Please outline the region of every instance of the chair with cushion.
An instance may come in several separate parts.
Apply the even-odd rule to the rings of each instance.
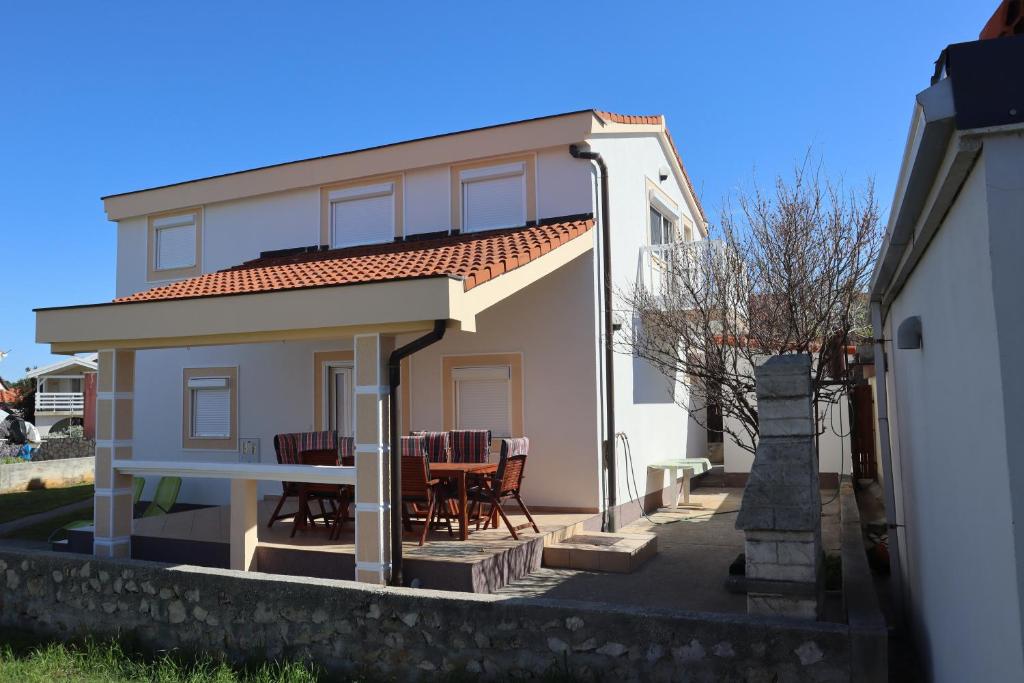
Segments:
[[[456,430],[450,432],[451,438],[451,461],[457,463],[487,463],[490,454],[491,432],[487,430]]]
[[[284,433],[275,435],[273,443],[278,464],[299,464],[298,455],[300,451],[330,449],[340,453],[343,464],[345,455],[344,450],[348,447],[350,457],[355,446],[350,447],[347,439],[340,439],[337,431],[318,431],[320,432]],[[294,513],[281,514],[280,512],[286,500],[297,495],[298,488],[296,482],[282,482],[282,494],[268,522],[268,528],[272,526],[275,521],[294,517]]]
[[[297,486],[297,495],[299,502],[299,514],[305,514],[311,524],[315,527],[317,517],[310,508],[310,502],[317,501],[320,511],[319,517],[330,531],[330,538],[337,538],[348,516],[349,505],[353,498],[353,487],[340,484],[322,484],[299,482]],[[338,466],[338,451],[331,449],[314,449],[299,452],[299,464],[317,466]],[[292,529],[291,538],[295,535],[299,525],[295,524]],[[325,503],[330,507],[330,511],[326,510]]]
[[[402,507],[402,515],[405,528],[411,530],[411,523],[413,515],[417,514],[415,508],[423,509],[423,529],[420,535],[419,545],[423,545],[432,524],[443,516],[446,522],[449,534],[453,535],[450,515],[443,496],[439,479],[430,479],[429,462],[425,456],[401,457]]]
[[[426,454],[430,462],[449,462],[451,453],[449,432],[423,431],[414,431],[411,436],[421,436],[425,439]]]
[[[428,456],[426,440],[426,437],[422,435],[416,435],[412,436],[404,436],[400,438],[400,453],[402,457],[413,457]]]
[[[481,518],[478,513],[481,505],[485,503],[490,504],[490,510],[486,516],[485,529],[492,525],[496,526],[496,517],[500,516],[514,539],[518,540],[517,531],[531,527],[538,534],[539,530],[521,496],[521,487],[528,455],[521,453],[501,457],[495,476],[486,478],[480,485],[474,487],[468,492],[470,503],[477,521],[478,530]],[[502,506],[502,501],[509,498],[514,499],[522,511],[528,521],[517,526],[512,525]],[[514,449],[510,446],[507,453]]]

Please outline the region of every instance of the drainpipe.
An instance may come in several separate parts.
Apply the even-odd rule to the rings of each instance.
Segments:
[[[899,525],[896,518],[896,509],[891,447],[886,377],[888,369],[884,346],[882,313],[880,301],[872,300],[870,304],[871,308],[871,321],[874,339],[874,350],[879,438],[883,471],[887,530],[888,536],[890,571],[893,583],[896,604],[894,628],[901,632],[904,621],[905,597],[901,565],[900,544],[898,536]]]
[[[402,567],[401,474],[400,435],[398,425],[398,390],[401,380],[401,361],[416,352],[439,341],[444,337],[446,329],[446,320],[440,319],[434,321],[434,327],[430,332],[393,351],[389,356],[388,365],[389,389],[389,427],[391,483],[390,491],[391,511],[390,525],[391,529],[391,556],[392,562],[391,585],[403,586]]]
[[[595,161],[600,171],[600,207],[602,266],[602,282],[604,301],[603,319],[604,335],[604,348],[606,432],[602,447],[607,477],[607,512],[603,531],[617,531],[617,497],[616,492],[615,421],[613,351],[613,323],[612,306],[613,294],[611,256],[611,239],[608,174],[607,167],[600,153],[582,150],[579,145],[574,144],[568,149],[573,158]]]

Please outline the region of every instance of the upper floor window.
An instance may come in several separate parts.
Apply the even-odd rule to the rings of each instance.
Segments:
[[[326,194],[329,204],[330,236],[330,244],[333,248],[385,242],[393,240],[396,234],[396,218],[397,210],[395,181],[331,190]]]
[[[462,229],[467,232],[481,230],[521,226],[526,224],[526,190],[525,163],[517,162],[494,166],[461,171],[460,176],[462,195]]]
[[[663,213],[657,208],[653,206],[650,209],[650,245],[657,245],[667,244],[676,241],[677,238],[676,225],[673,219]]]
[[[199,273],[201,230],[201,212],[196,210],[167,215],[155,216],[149,218],[149,261],[148,274],[150,280],[168,279],[195,275]]]

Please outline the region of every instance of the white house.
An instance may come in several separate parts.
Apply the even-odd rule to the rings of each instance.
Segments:
[[[1024,681],[1024,467],[1018,428],[1024,418],[1024,372],[1018,347],[1024,331],[1024,177],[1024,35],[952,45],[941,54],[931,86],[917,95],[881,257],[874,276],[872,297],[880,445],[887,489],[891,557],[896,580],[902,584],[902,604],[928,679],[939,681]]]
[[[74,356],[42,367],[38,367],[26,373],[26,377],[34,380],[36,392],[35,397],[35,424],[43,437],[47,436],[52,429],[60,430],[71,424],[81,424],[84,416],[86,397],[85,390],[86,374],[95,373],[97,368],[96,353],[79,356]]]
[[[37,338],[58,353],[99,351],[96,552],[122,555],[128,542],[120,509],[127,487],[117,462],[158,460],[183,464],[275,463],[274,434],[334,428],[356,436],[357,467],[387,454],[386,422],[367,420],[394,403],[401,432],[488,425],[494,435],[529,436],[531,443],[524,497],[535,507],[638,515],[625,481],[635,479],[647,505],[660,503],[667,475],[645,465],[669,457],[705,457],[706,437],[690,421],[664,380],[627,356],[606,354],[607,334],[624,322],[605,308],[605,293],[632,284],[650,243],[700,241],[706,236],[705,216],[662,116],[624,116],[590,109],[238,172],[105,197],[106,215],[117,224],[117,297],[114,302],[38,311]],[[182,502],[223,503],[229,499],[229,481],[197,478],[185,482]],[[398,389],[384,376],[390,353],[439,326],[444,335],[402,360]],[[620,451],[606,468],[601,450],[620,432],[629,436],[633,458],[627,462]],[[357,531],[384,523],[370,503],[357,503]],[[367,561],[357,556],[357,567],[387,573],[378,537]],[[360,380],[360,359],[367,360],[372,385]],[[279,484],[260,482],[260,494],[278,494]],[[366,470],[380,485],[386,470]]]

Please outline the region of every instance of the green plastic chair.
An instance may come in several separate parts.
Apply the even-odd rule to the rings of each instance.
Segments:
[[[181,485],[181,477],[161,477],[158,483],[157,488],[152,501],[141,516],[144,518],[151,517],[169,513],[176,503],[179,493]]]

